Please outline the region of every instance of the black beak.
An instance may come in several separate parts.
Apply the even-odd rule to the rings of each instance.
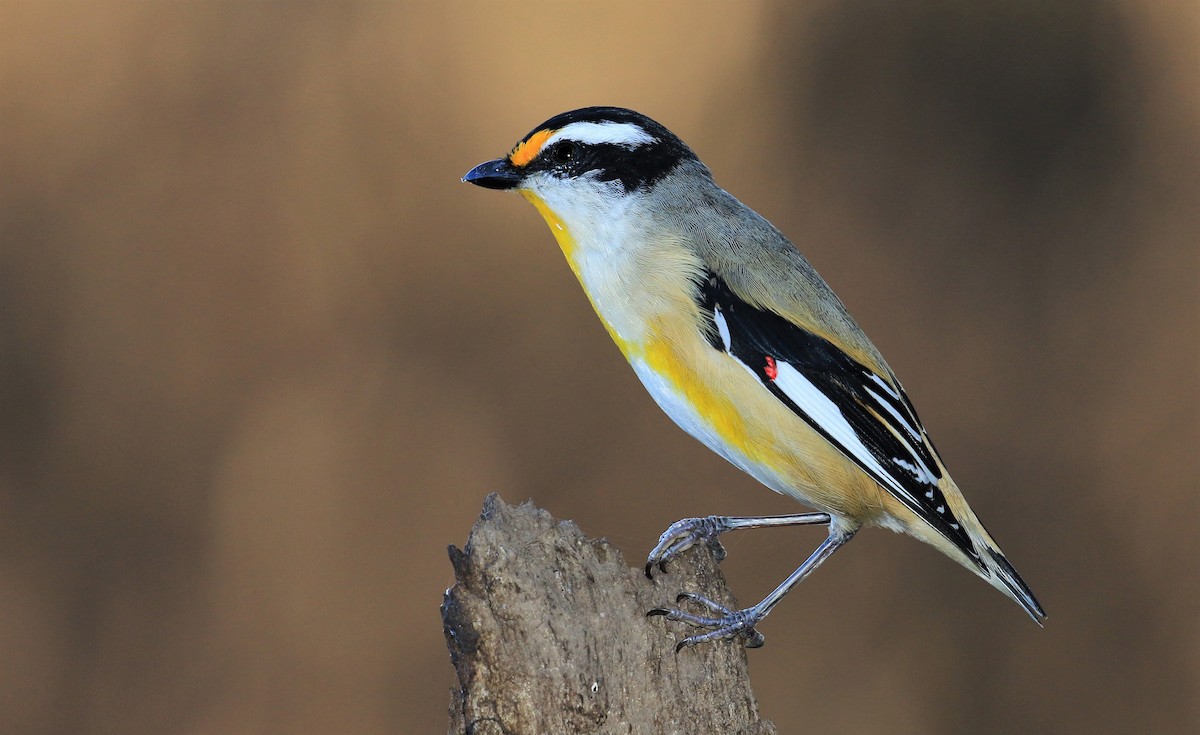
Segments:
[[[522,179],[521,173],[505,159],[501,158],[483,163],[473,168],[463,177],[462,181],[491,189],[504,190],[516,187]]]

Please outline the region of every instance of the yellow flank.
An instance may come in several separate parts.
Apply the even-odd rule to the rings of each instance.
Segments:
[[[509,155],[509,160],[514,166],[523,167],[536,157],[545,143],[555,131],[544,129],[538,131],[529,137],[529,139],[518,144]]]
[[[746,370],[720,352],[711,348],[695,331],[695,324],[685,320],[675,325],[653,324],[651,339],[641,346],[639,355],[656,374],[668,380],[725,445],[751,465],[742,468],[772,488],[789,495],[817,509],[836,513],[868,523],[879,519],[895,501],[849,459],[766,390]],[[684,328],[692,338],[676,338]]]
[[[656,328],[646,344],[640,346],[640,356],[655,373],[665,377],[722,439],[745,456],[756,461],[762,461],[764,447],[759,443],[752,441],[746,422],[741,413],[728,396],[713,390],[708,381],[698,374],[691,363],[671,340],[664,338]]]

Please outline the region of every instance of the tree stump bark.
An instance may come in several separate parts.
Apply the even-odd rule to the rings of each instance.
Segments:
[[[696,629],[645,614],[654,607],[672,605],[679,590],[695,591],[731,606],[735,604],[707,547],[694,548],[669,564],[667,574],[648,581],[640,568],[629,568],[608,541],[587,539],[573,522],[557,520],[528,503],[513,507],[490,495],[464,549],[448,548],[457,579],[442,603],[444,630],[459,685],[452,693],[450,733],[458,735],[564,735],[570,733],[703,733],[775,735],[775,725],[760,718],[749,680],[745,650],[739,641],[722,641],[674,652],[677,640]]]

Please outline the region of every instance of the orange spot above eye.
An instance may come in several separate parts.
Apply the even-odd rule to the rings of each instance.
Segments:
[[[512,164],[519,167],[526,165],[536,157],[545,143],[555,131],[547,129],[543,129],[534,133],[526,140],[518,144],[509,155],[509,159]]]

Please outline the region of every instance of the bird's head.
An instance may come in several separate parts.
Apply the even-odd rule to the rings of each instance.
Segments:
[[[480,164],[466,174],[462,180],[486,188],[504,190],[515,189],[533,202],[554,228],[556,220],[572,225],[587,223],[589,227],[616,218],[650,193],[658,183],[678,170],[682,163],[696,161],[696,156],[681,140],[659,123],[632,110],[614,107],[589,107],[557,115],[533,129],[506,156]]]

